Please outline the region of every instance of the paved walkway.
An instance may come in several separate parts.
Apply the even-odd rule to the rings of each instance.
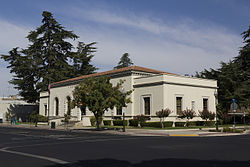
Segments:
[[[128,128],[125,132],[122,132],[122,129],[115,130],[111,130],[107,129],[107,130],[100,131],[97,133],[107,133],[120,135],[141,136],[173,136],[194,137],[201,136],[199,137],[212,136],[225,136],[250,134],[250,130],[247,130],[242,133],[234,133],[214,132],[209,132],[209,129],[216,129],[214,128],[193,129],[175,129],[165,130],[154,129],[156,130],[148,129],[132,129]],[[83,132],[96,132],[94,127],[70,127],[66,129],[64,126],[59,126],[55,128],[57,129],[51,129],[50,126],[46,125],[47,124],[39,125],[38,126],[27,124],[23,124],[13,125],[5,123],[1,123],[0,126],[22,128],[40,129],[57,130],[64,130],[62,131],[69,130],[80,133]],[[238,128],[244,128],[242,127],[235,127]]]

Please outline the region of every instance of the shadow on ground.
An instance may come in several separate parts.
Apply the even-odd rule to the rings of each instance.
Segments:
[[[107,167],[158,167],[158,166],[162,167],[171,166],[169,167],[176,166],[183,166],[187,167],[192,166],[192,167],[196,166],[209,167],[249,167],[250,165],[250,161],[230,161],[210,160],[205,160],[185,159],[159,159],[155,160],[143,161],[142,162],[133,164],[128,161],[111,159],[100,159],[96,160],[81,160],[75,163],[71,164],[62,165],[56,164],[57,165],[47,166],[48,167]]]

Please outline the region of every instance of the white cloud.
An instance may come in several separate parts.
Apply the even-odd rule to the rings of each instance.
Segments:
[[[12,76],[7,68],[0,67],[0,74],[1,78],[0,83],[1,87],[0,88],[0,97],[6,96],[13,95],[18,93],[17,90],[13,89],[13,85],[11,85],[7,82],[10,81],[12,78]]]
[[[70,27],[75,33],[81,37],[81,40],[87,43],[97,41],[97,52],[93,59],[93,63],[103,71],[112,69],[117,63],[122,54],[126,52],[130,54],[133,61],[136,65],[182,74],[194,74],[195,71],[200,71],[206,68],[218,68],[220,61],[227,61],[238,55],[238,49],[241,44],[241,39],[240,35],[230,32],[227,28],[212,24],[213,23],[202,24],[196,21],[189,19],[185,19],[167,23],[162,20],[150,17],[140,16],[130,13],[116,14],[108,11],[91,9],[81,10],[73,8],[74,10],[67,10],[69,15],[75,17],[79,23],[67,21],[65,22],[70,22]],[[0,28],[1,26],[0,37],[5,40],[0,40],[1,53],[5,53],[14,47],[18,46],[22,47],[26,47],[28,42],[25,38],[31,28],[15,25],[6,21],[0,20]],[[1,80],[1,84],[5,85],[3,89],[10,87],[7,82],[12,78],[7,69],[1,68],[0,75],[6,76]],[[86,22],[91,23],[86,25]],[[2,61],[0,66],[3,66]],[[67,25],[62,25],[67,27]]]
[[[25,37],[27,36],[30,29],[31,28],[29,28],[22,26],[13,24],[7,21],[3,20],[0,19],[0,28],[1,26],[0,37],[1,37],[0,44],[1,47],[0,54],[5,54],[13,48],[16,47],[26,47],[28,43],[28,41]]]
[[[8,54],[8,51],[15,47],[19,47],[23,48],[27,46],[28,42],[26,38],[25,37],[27,36],[30,29],[26,27],[18,25],[13,24],[7,21],[3,20],[0,19],[0,25],[1,29],[0,34],[1,39],[0,42],[0,54]],[[7,96],[19,93],[12,87],[14,86],[8,83],[12,78],[12,75],[6,67],[8,63],[1,59],[0,62],[0,74],[1,78],[0,83],[1,86],[0,91],[0,96]]]
[[[241,39],[240,35],[235,35],[226,28],[211,23],[203,24],[190,19],[185,19],[170,23],[163,23],[163,21],[159,20],[127,13],[122,15],[112,13],[107,11],[90,9],[92,10],[82,10],[74,9],[74,13],[77,18],[82,17],[83,24],[86,20],[102,25],[91,29],[87,29],[86,26],[80,26],[74,27],[75,32],[85,39],[82,40],[92,40],[98,42],[98,51],[94,59],[96,64],[101,64],[105,66],[115,66],[123,53],[126,52],[130,53],[132,58],[136,64],[172,72],[183,74],[187,73],[192,74],[205,68],[218,68],[220,61],[227,61],[238,55],[238,49],[241,44]]]

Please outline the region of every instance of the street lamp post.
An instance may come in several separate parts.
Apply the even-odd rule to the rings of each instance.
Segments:
[[[124,91],[124,87],[123,89],[122,87],[121,92],[123,96],[123,103],[122,107],[125,107],[125,102],[126,92]],[[125,112],[126,111],[122,110],[123,116],[123,132],[125,132]]]
[[[218,131],[218,116],[217,109],[218,99],[218,95],[217,88],[214,93],[215,98],[215,102],[216,114],[216,131]]]

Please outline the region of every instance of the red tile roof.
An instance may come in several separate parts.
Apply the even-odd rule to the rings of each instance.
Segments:
[[[108,71],[102,72],[86,75],[81,76],[65,80],[64,80],[57,82],[52,83],[51,86],[62,83],[70,82],[80,80],[86,78],[92,77],[105,75],[117,73],[127,71],[138,71],[151,73],[158,74],[168,74],[177,75],[177,74],[165,72],[164,71],[160,71],[148,68],[146,68],[138,66],[131,66],[127,67],[118,69],[116,69]]]

